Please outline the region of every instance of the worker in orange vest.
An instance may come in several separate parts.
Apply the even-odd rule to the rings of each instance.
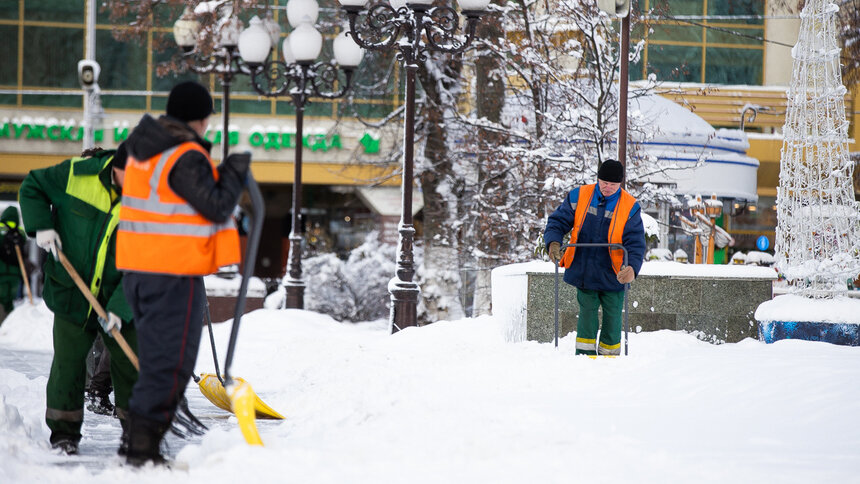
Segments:
[[[544,237],[550,259],[565,268],[564,281],[576,287],[579,310],[577,325],[576,354],[620,355],[624,285],[633,281],[638,274],[644,259],[646,244],[640,206],[633,196],[620,187],[624,177],[624,166],[617,160],[605,160],[598,169],[598,183],[574,188],[547,221]],[[562,256],[560,249],[563,238],[567,233],[571,234],[569,243],[620,243],[628,250],[628,265],[623,265],[623,250],[600,247],[568,247]],[[599,326],[598,310],[601,306],[603,310],[603,322],[599,343],[597,339]]]
[[[146,114],[126,141],[129,153],[117,239],[117,267],[125,271],[124,290],[135,316],[140,364],[140,375],[130,398],[130,418],[128,463],[139,466],[151,461],[159,464],[165,462],[159,448],[193,372],[201,336],[205,295],[203,276],[216,272],[219,267],[238,263],[240,259],[239,239],[232,214],[247,179],[248,157],[229,157],[216,167],[210,157],[211,143],[203,138],[213,111],[213,99],[204,86],[191,81],[178,84],[170,91],[165,115],[155,119]]]

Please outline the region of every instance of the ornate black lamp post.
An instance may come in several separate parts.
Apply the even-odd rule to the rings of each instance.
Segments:
[[[313,26],[318,14],[317,0],[290,0],[287,5],[288,19],[295,30],[284,40],[282,50],[284,61],[272,59],[262,64],[250,60],[252,55],[249,49],[258,48],[262,44],[266,34],[261,22],[251,21],[247,36],[260,40],[252,43],[249,39],[247,54],[241,38],[239,46],[241,53],[253,70],[252,83],[255,91],[264,96],[275,97],[288,94],[296,110],[296,137],[291,231],[289,236],[290,244],[288,270],[289,277],[286,282],[286,307],[302,309],[305,284],[302,278],[301,255],[302,238],[301,227],[303,127],[303,115],[305,106],[313,95],[321,98],[332,99],[343,97],[350,89],[354,70],[361,60],[363,51],[343,32],[335,38],[333,48],[336,62],[314,62],[320,54],[322,43],[322,36]],[[344,73],[345,81],[339,84],[339,70]]]
[[[420,289],[413,279],[415,272],[413,254],[414,229],[412,211],[415,99],[415,77],[419,61],[426,60],[428,52],[461,53],[471,43],[480,17],[486,10],[489,0],[459,0],[462,15],[466,17],[466,38],[458,38],[459,16],[454,8],[447,6],[432,7],[433,0],[392,0],[391,5],[378,3],[365,8],[368,0],[339,0],[349,19],[350,34],[362,48],[374,50],[383,50],[393,47],[398,49],[398,56],[403,62],[406,71],[405,84],[404,149],[402,180],[402,202],[396,274],[389,284],[392,304],[390,320],[392,332],[417,324],[417,306]],[[360,14],[366,14],[361,25],[357,26]]]
[[[292,215],[286,303],[287,308],[303,308],[304,282],[302,278],[301,257],[302,242],[300,217],[302,194],[303,113],[306,104],[312,95],[332,99],[344,96],[350,88],[354,69],[360,62],[363,52],[344,32],[334,39],[334,52],[337,62],[314,62],[320,54],[323,38],[313,25],[319,16],[317,0],[290,0],[287,5],[288,20],[295,30],[282,43],[283,61],[269,58],[274,44],[279,40],[280,29],[270,16],[265,20],[253,17],[248,28],[241,32],[242,23],[229,12],[220,22],[216,50],[205,64],[192,56],[199,26],[188,9],[174,26],[174,34],[178,44],[193,58],[189,68],[198,73],[214,73],[219,75],[223,87],[222,116],[223,121],[222,146],[224,157],[227,153],[230,85],[234,76],[239,74],[250,75],[255,92],[263,96],[274,97],[288,94],[296,108],[296,137]],[[344,72],[345,82],[338,84],[340,70]]]

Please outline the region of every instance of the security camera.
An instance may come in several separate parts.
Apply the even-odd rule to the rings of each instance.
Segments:
[[[100,72],[100,66],[95,60],[80,60],[77,65],[79,81],[84,88],[89,88],[97,84]]]

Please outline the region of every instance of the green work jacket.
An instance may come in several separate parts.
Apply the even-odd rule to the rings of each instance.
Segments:
[[[134,317],[122,290],[122,274],[115,266],[116,230],[121,194],[112,184],[110,161],[115,151],[101,151],[92,158],[73,158],[51,167],[31,171],[20,186],[19,199],[24,225],[29,235],[34,236],[38,230],[55,229],[60,237],[63,251],[106,311],[115,313],[126,322]],[[47,305],[55,314],[84,325],[94,311],[60,262],[49,255],[44,265],[45,281],[43,297]]]

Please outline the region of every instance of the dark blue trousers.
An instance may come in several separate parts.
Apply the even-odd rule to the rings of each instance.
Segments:
[[[134,415],[156,422],[167,423],[171,421],[193,372],[201,338],[205,290],[202,277],[175,276],[128,272],[123,279],[124,292],[135,316],[140,372],[129,402],[130,412]]]

